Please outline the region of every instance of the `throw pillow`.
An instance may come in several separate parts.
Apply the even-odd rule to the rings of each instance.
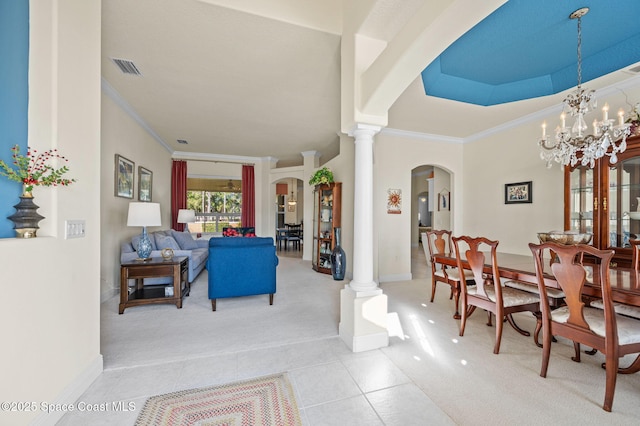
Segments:
[[[156,242],[160,249],[169,248],[173,249],[174,250],[180,250],[180,246],[179,245],[174,238],[170,236],[160,235],[156,235]]]
[[[172,235],[175,240],[183,250],[192,250],[198,248],[198,244],[193,238],[191,234],[187,232],[179,232],[172,229]]]

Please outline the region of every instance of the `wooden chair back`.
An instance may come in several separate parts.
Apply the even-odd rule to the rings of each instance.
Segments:
[[[476,295],[489,299],[486,289],[487,284],[495,288],[496,300],[502,301],[502,291],[499,278],[498,266],[496,257],[498,242],[482,237],[473,238],[468,236],[452,237],[459,272],[463,274],[464,270],[463,262],[467,262],[472,273],[476,286]],[[487,276],[484,272],[485,264],[491,264],[492,273]],[[466,283],[460,287],[463,292],[467,292]],[[487,260],[486,252],[490,255]]]
[[[452,235],[452,231],[448,230],[432,230],[427,232],[426,233],[427,246],[432,259],[435,254],[447,254],[452,252],[451,241]]]

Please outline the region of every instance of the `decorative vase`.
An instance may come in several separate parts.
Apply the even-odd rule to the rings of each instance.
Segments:
[[[331,269],[334,280],[343,280],[345,276],[346,268],[346,255],[340,244],[341,242],[341,228],[335,228],[334,232],[335,236],[335,245],[330,257],[331,257]]]
[[[37,236],[38,222],[45,218],[37,213],[38,206],[34,203],[32,194],[28,191],[23,191],[23,195],[19,197],[21,201],[17,204],[13,206],[17,212],[7,218],[13,222],[17,238],[33,238]]]

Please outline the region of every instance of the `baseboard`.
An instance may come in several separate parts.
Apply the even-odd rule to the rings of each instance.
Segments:
[[[342,328],[340,323],[339,326],[339,335],[343,341],[353,353],[369,351],[389,346],[389,335],[387,331],[360,336],[356,336],[348,335]]]
[[[403,281],[407,281],[412,279],[412,275],[413,274],[410,273],[406,274],[393,274],[381,276],[379,278],[380,283],[387,282]]]
[[[103,372],[103,358],[100,353],[93,361],[74,381],[70,383],[52,403],[57,405],[70,404],[74,404],[80,397]],[[30,425],[34,426],[54,426],[66,413],[63,411],[53,411],[50,413],[41,412]]]
[[[106,301],[119,294],[119,289],[112,288],[114,289],[109,289],[105,291],[102,291],[100,297],[100,303],[102,303]]]

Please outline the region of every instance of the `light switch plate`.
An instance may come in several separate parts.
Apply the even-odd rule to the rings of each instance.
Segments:
[[[85,235],[85,220],[65,220],[65,239],[78,238],[83,238]]]

